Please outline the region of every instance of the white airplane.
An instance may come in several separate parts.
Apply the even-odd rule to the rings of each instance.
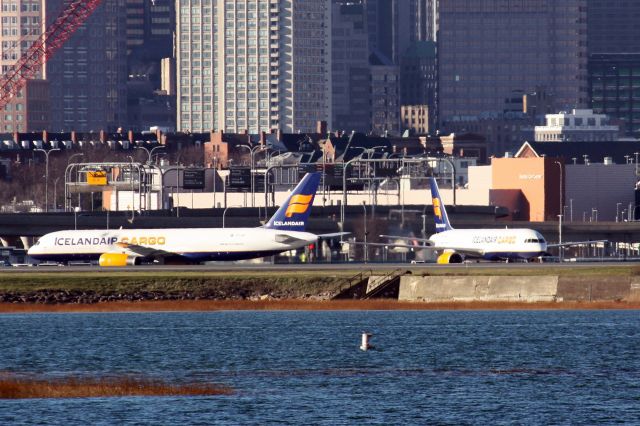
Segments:
[[[236,260],[264,257],[295,249],[301,248],[317,241],[319,236],[330,237],[339,234],[330,234],[318,235],[304,231],[305,227],[320,179],[320,173],[310,173],[305,175],[286,201],[265,225],[257,228],[191,228],[95,230],[78,230],[58,231],[44,235],[28,251],[28,255],[37,260],[59,262],[78,261],[98,261],[100,266],[123,266],[140,264],[142,260],[181,263],[193,263],[207,261]]]
[[[494,261],[499,260],[526,260],[538,257],[546,254],[548,245],[543,236],[535,230],[523,228],[473,229],[454,229],[451,225],[435,179],[431,176],[430,183],[436,229],[436,233],[428,239],[380,235],[384,238],[417,241],[422,242],[426,245],[394,245],[409,248],[435,250],[438,254],[437,263],[441,264],[456,263],[461,263],[467,258],[474,258]]]

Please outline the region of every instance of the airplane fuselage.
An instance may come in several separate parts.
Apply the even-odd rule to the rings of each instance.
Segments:
[[[546,254],[547,244],[541,234],[534,230],[521,228],[505,229],[499,229],[454,229],[437,233],[430,237],[434,248],[439,251],[454,251],[467,257],[480,258],[488,260],[517,259],[529,259]]]
[[[312,233],[261,228],[170,228],[168,229],[128,229],[106,230],[74,230],[53,232],[42,237],[28,252],[33,258],[43,261],[98,260],[104,253],[125,253],[138,256],[142,253],[148,253],[152,257],[159,253],[166,257],[177,257],[194,262],[247,259],[268,256],[303,247],[317,240],[317,236]]]

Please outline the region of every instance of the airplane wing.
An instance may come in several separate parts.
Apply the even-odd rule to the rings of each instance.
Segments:
[[[416,237],[401,236],[383,235],[378,235],[382,238],[400,240],[422,242],[428,245],[433,245],[433,241],[429,239],[420,238]]]
[[[319,234],[317,234],[317,237],[322,238],[333,238],[351,234],[350,232],[339,232],[335,233]]]
[[[149,247],[133,244],[118,242],[113,245],[120,250],[124,250],[125,253],[132,256],[149,257],[163,257],[173,255],[176,253],[172,253],[162,250],[160,250]]]
[[[559,244],[547,244],[548,249],[549,248],[554,247],[569,247],[573,246],[590,244],[597,243],[605,243],[610,241],[608,240],[590,240],[586,241],[582,241],[566,242]]]
[[[428,245],[413,245],[409,244],[387,243],[367,243],[367,246],[377,246],[391,248],[400,248],[413,249],[414,251],[419,250],[439,251],[446,252],[455,252],[461,254],[465,256],[474,257],[482,257],[485,253],[481,250],[477,250],[461,247],[450,247],[444,248],[440,247],[436,247]],[[360,242],[349,242],[350,244],[359,245],[364,245],[364,242],[358,241]]]
[[[435,250],[435,248],[431,246],[419,245],[402,244],[392,243],[377,243],[369,242],[365,244],[368,246],[390,247],[393,248],[405,248],[419,250]],[[360,245],[364,245],[365,243],[361,241],[353,242],[355,241],[349,241],[348,244]]]

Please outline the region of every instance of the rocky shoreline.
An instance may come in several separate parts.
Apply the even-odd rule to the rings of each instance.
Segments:
[[[45,290],[22,293],[5,292],[0,294],[0,303],[21,304],[93,304],[109,302],[136,302],[159,301],[196,301],[200,300],[221,301],[227,300],[232,301],[246,300],[250,301],[261,300],[289,300],[293,299],[308,300],[329,300],[333,294],[325,293],[316,295],[310,294],[297,295],[290,292],[281,292],[257,293],[248,289],[239,288],[232,291],[228,291],[213,289],[206,291],[195,292],[187,291],[172,292],[154,291],[138,291],[130,293],[122,293],[104,294],[91,291],[66,291]]]

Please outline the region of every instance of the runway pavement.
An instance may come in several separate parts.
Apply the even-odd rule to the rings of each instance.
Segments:
[[[567,268],[607,268],[640,266],[640,261],[618,261],[594,262],[537,263],[508,263],[492,262],[468,263],[452,265],[440,265],[432,263],[413,264],[409,263],[346,263],[316,264],[270,264],[221,262],[198,265],[144,265],[124,267],[102,268],[96,265],[48,266],[32,266],[6,267],[1,270],[8,272],[89,272],[155,272],[159,271],[174,272],[222,272],[226,271],[239,272],[306,271],[320,271],[324,272],[339,271],[392,271],[398,269],[404,269],[426,273],[430,270],[437,271],[445,269],[454,272],[471,268],[476,269],[486,269],[488,274],[494,268],[522,269]]]

